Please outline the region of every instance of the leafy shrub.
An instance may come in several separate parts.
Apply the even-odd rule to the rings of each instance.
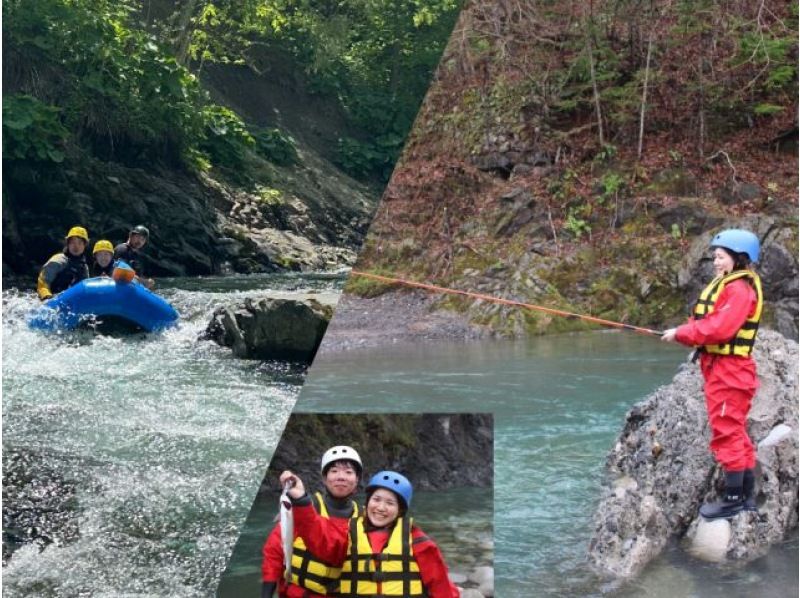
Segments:
[[[61,109],[46,104],[29,95],[13,95],[3,98],[3,157],[9,159],[62,162],[64,158],[63,146],[68,134],[67,129],[62,125],[60,117]]]
[[[279,129],[275,128],[257,130],[253,135],[257,152],[266,159],[278,165],[288,165],[296,163],[298,156],[294,141],[291,136],[284,133]]]
[[[600,199],[602,203],[608,199],[616,197],[619,192],[621,191],[625,184],[625,179],[620,175],[613,172],[605,173],[600,181],[603,188],[603,191]]]
[[[225,107],[210,104],[202,109],[202,115],[204,123],[204,138],[200,144],[200,148],[209,155],[213,163],[230,168],[239,168],[243,165],[247,149],[255,148],[255,140],[246,129],[245,125],[235,112]]]
[[[347,172],[356,177],[379,176],[382,180],[388,181],[394,165],[402,146],[402,139],[392,136],[379,137],[376,143],[363,142],[347,137],[339,139],[337,163]]]
[[[88,148],[100,157],[126,160],[183,159],[191,148],[195,148],[203,133],[200,109],[206,97],[195,77],[164,50],[154,35],[128,23],[135,8],[134,3],[103,0],[38,0],[34,2],[4,0],[3,34],[8,51],[19,61],[20,87],[35,94],[43,101],[61,109],[61,123],[70,133],[71,140]],[[48,77],[44,82],[40,81],[43,72]]]
[[[585,220],[579,216],[580,212],[578,208],[573,207],[569,209],[566,219],[564,222],[563,228],[579,239],[585,233],[591,236],[591,225]]]

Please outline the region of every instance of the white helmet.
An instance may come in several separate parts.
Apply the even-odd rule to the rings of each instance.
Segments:
[[[357,472],[360,476],[363,467],[361,459],[357,451],[353,448],[349,446],[334,446],[327,450],[323,455],[321,461],[321,473],[324,475],[328,466],[332,463],[337,461],[344,460],[350,461],[357,465]]]

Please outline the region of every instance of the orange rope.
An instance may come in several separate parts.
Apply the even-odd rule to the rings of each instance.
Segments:
[[[656,330],[608,320],[591,316],[578,314],[570,312],[498,297],[428,284],[352,270],[350,274],[389,283],[403,285],[441,293],[465,296],[490,302],[533,310],[573,319],[579,319],[610,327],[619,328],[643,334],[654,336],[662,336],[663,332]]]

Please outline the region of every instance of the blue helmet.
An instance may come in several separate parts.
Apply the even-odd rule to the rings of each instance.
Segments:
[[[412,485],[406,477],[399,473],[391,471],[381,471],[373,476],[370,480],[366,488],[367,494],[378,488],[384,488],[390,490],[399,496],[405,504],[406,509],[410,508],[413,491]]]
[[[735,253],[743,253],[747,255],[751,262],[758,262],[760,251],[760,243],[758,237],[750,231],[739,229],[728,229],[720,232],[711,240],[711,248],[718,247],[727,249]]]

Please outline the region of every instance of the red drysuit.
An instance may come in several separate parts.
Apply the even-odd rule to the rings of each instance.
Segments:
[[[343,563],[347,555],[349,534],[347,525],[343,527],[318,515],[311,506],[294,505],[293,510],[295,533],[303,538],[310,550],[321,559],[334,563]],[[413,543],[412,552],[420,571],[421,580],[429,598],[458,598],[460,594],[449,578],[448,571],[437,545],[418,528],[412,526],[412,539],[421,541]],[[388,542],[389,534],[386,530],[367,532],[373,552],[380,553]]]
[[[325,595],[317,594],[295,584],[287,584],[284,573],[284,554],[282,545],[280,524],[276,524],[270,534],[262,549],[262,582],[277,582],[278,595],[282,598],[321,598]],[[331,525],[343,527],[343,533],[347,534],[350,519],[331,516],[328,520]],[[295,538],[299,534],[295,528]],[[313,510],[313,506],[308,507]]]
[[[727,471],[740,471],[755,467],[755,451],[746,429],[747,418],[753,397],[758,387],[755,363],[751,357],[705,353],[701,354],[700,364],[705,383],[704,388],[709,421],[712,433],[710,448],[716,459]],[[691,320],[676,330],[676,340],[684,345],[699,346],[725,343],[734,337],[747,318],[755,313],[757,302],[756,292],[746,280],[738,279],[727,284],[718,297],[712,312],[699,320]]]

